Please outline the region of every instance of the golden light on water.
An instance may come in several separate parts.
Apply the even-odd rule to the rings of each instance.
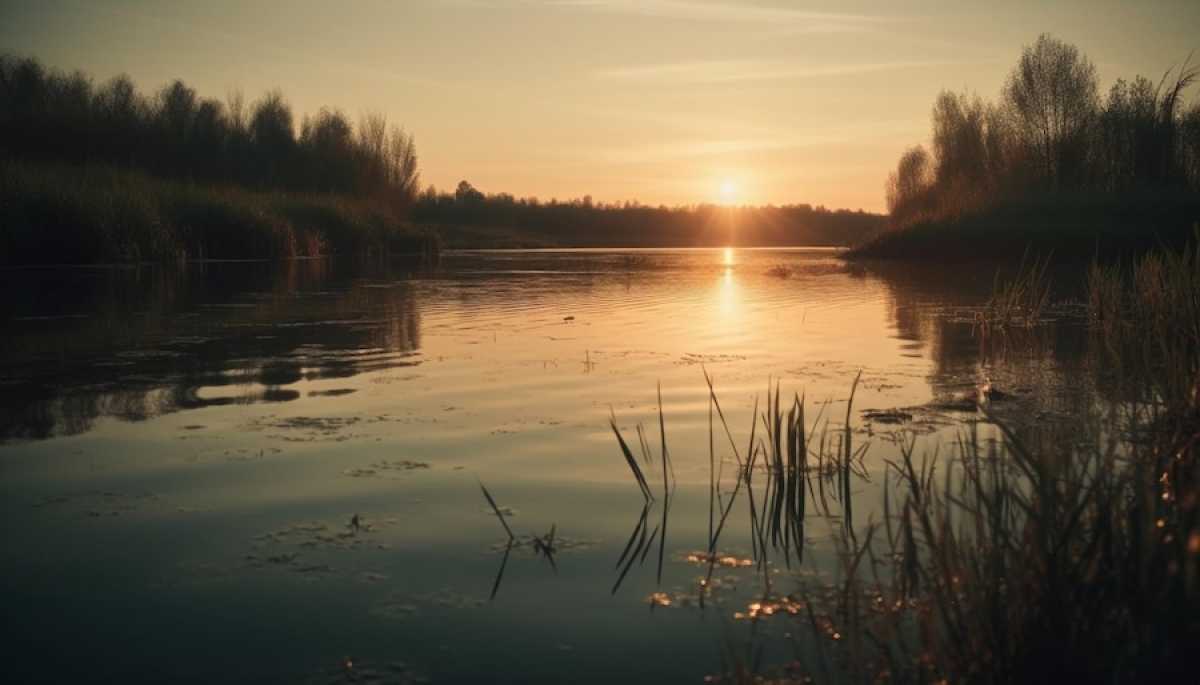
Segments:
[[[732,247],[727,247],[723,249],[723,253],[722,262],[724,266],[728,267],[733,265],[734,261],[734,251]]]

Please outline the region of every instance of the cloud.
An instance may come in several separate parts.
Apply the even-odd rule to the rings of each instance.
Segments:
[[[906,61],[808,66],[779,61],[747,60],[708,60],[601,69],[593,73],[596,78],[636,83],[714,84],[776,80],[789,80],[862,74],[907,69],[946,66],[946,61]]]
[[[559,7],[601,12],[695,21],[750,24],[786,25],[801,32],[832,33],[863,31],[889,20],[878,16],[813,11],[755,4],[739,4],[728,2],[705,2],[698,0],[548,0],[546,4]]]
[[[639,164],[703,158],[718,158],[731,155],[799,149],[818,146],[839,145],[891,138],[899,134],[911,134],[914,122],[903,120],[869,122],[835,128],[819,132],[789,132],[781,131],[774,135],[713,139],[683,139],[674,141],[623,147],[595,149],[586,152],[582,155],[601,163],[616,164]]]

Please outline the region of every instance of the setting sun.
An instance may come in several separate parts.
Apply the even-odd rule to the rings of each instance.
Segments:
[[[725,179],[720,184],[718,192],[721,202],[725,204],[732,204],[737,200],[738,194],[738,186],[732,179]]]

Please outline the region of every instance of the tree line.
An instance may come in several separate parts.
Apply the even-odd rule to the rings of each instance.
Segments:
[[[218,184],[234,184],[258,190],[345,194],[380,201],[396,211],[410,207],[420,181],[413,137],[380,114],[366,114],[354,125],[342,111],[325,108],[301,119],[298,133],[292,108],[279,91],[269,92],[250,104],[237,92],[223,101],[201,96],[179,79],[148,95],[140,93],[128,76],[117,76],[98,86],[80,70],[70,73],[45,68],[35,59],[0,56],[0,154],[14,159],[81,164],[101,164],[134,169],[171,179]]]
[[[1076,47],[1044,34],[1024,50],[995,103],[971,94],[942,91],[933,106],[930,149],[919,144],[905,151],[887,182],[886,193],[892,228],[948,219],[992,207],[1043,198],[1187,194],[1200,190],[1200,102],[1187,106],[1184,95],[1200,73],[1188,60],[1156,81],[1140,76],[1128,81],[1119,78],[1101,98],[1095,66]]]
[[[414,222],[455,226],[479,226],[497,229],[518,229],[556,245],[650,246],[797,245],[846,245],[856,243],[880,231],[883,217],[862,211],[832,210],[807,204],[752,207],[730,207],[707,204],[674,207],[645,205],[633,200],[620,203],[597,203],[589,196],[563,201],[552,199],[544,202],[535,197],[519,198],[507,193],[485,194],[464,179],[453,192],[441,192],[431,185],[418,196],[410,214]]]

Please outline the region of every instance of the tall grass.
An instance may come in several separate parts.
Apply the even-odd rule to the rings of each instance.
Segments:
[[[1103,354],[1103,363],[1117,376],[1125,392],[1180,419],[1198,420],[1200,412],[1200,230],[1198,226],[1191,245],[1179,252],[1155,252],[1134,260],[1130,266],[1093,264],[1088,273],[1088,315]]]
[[[437,254],[437,236],[417,231],[396,220],[388,209],[345,196],[249,192],[238,188],[206,186],[161,180],[140,173],[99,166],[72,166],[29,163],[0,159],[0,265],[59,264],[86,264],[176,259],[240,259],[399,252]]]
[[[993,293],[984,307],[981,320],[985,326],[1003,328],[1011,326],[1032,327],[1041,321],[1042,316],[1050,302],[1051,287],[1048,272],[1050,258],[1026,255],[1022,259],[1015,274],[1006,279],[997,270],[993,285]]]
[[[738,683],[836,681],[851,683],[1013,683],[1017,681],[1149,681],[1194,672],[1190,651],[1200,629],[1200,429],[1161,432],[1151,441],[1126,440],[1144,414],[1138,407],[1113,407],[1109,414],[1081,416],[1077,425],[1016,430],[988,417],[997,434],[987,439],[978,424],[966,429],[947,454],[936,450],[918,456],[915,439],[902,442],[899,456],[883,470],[881,520],[852,524],[849,487],[861,452],[851,447],[849,421],[831,445],[828,431],[803,433],[803,403],[797,396],[785,414],[775,388],[761,414],[755,408],[749,451],[739,458],[738,481],[708,545],[711,555],[737,494],[746,492],[757,561],[764,564],[770,551],[804,544],[805,491],[810,504],[820,500],[821,484],[832,473],[836,506],[808,506],[811,515],[831,523],[840,572],[835,582],[773,599],[768,571],[766,595],[756,605],[774,608],[741,615],[753,621],[786,612],[797,643],[796,659],[769,680],[760,648],[726,649],[727,679]],[[757,458],[766,481],[760,500],[753,493]]]

